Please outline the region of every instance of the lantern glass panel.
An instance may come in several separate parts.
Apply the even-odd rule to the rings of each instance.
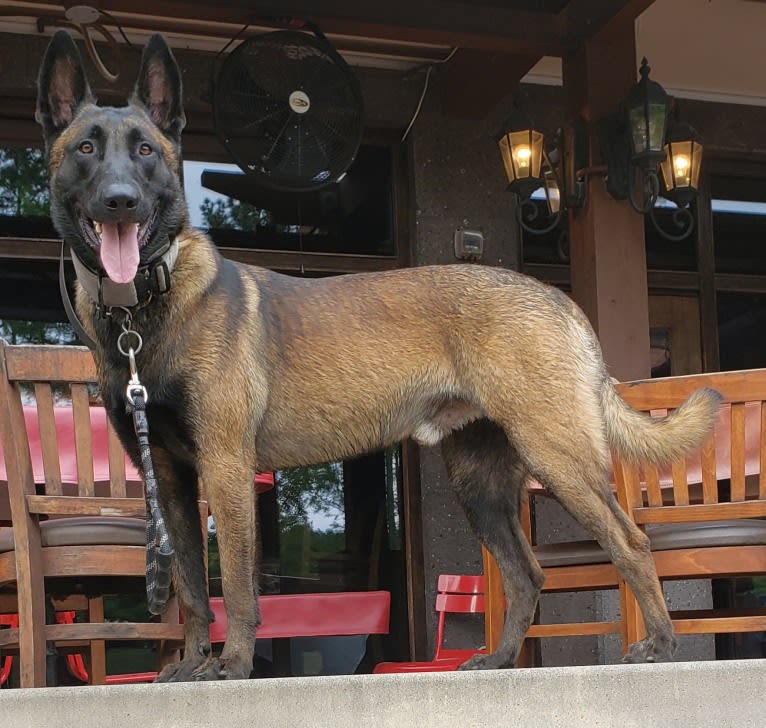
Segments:
[[[509,135],[504,135],[499,139],[498,144],[507,178],[509,183],[512,183],[515,179],[515,172],[513,167],[512,156],[509,140]]]
[[[499,141],[499,145],[509,183],[520,180],[540,177],[543,145],[543,134],[535,130],[508,131]]]
[[[649,143],[649,149],[653,151],[662,151],[665,138],[666,122],[668,109],[666,103],[650,103],[648,107],[649,131],[648,139]]]
[[[693,142],[689,141],[679,141],[668,143],[665,147],[665,158],[661,165],[663,180],[667,189],[682,188],[688,188],[691,182],[692,162],[692,148]]]
[[[693,142],[692,145],[691,166],[690,183],[694,189],[698,189],[703,148],[702,144],[698,142]]]
[[[647,103],[631,108],[628,115],[631,131],[632,149],[634,157],[648,153],[660,153],[663,149],[667,109],[666,103]]]
[[[700,166],[702,154],[702,144],[693,140],[670,141],[665,147],[666,159],[660,164],[666,190],[690,188],[696,190],[699,185]]]
[[[561,195],[559,185],[555,174],[550,170],[545,172],[544,179],[544,188],[549,214],[554,215],[559,212],[561,205]]]

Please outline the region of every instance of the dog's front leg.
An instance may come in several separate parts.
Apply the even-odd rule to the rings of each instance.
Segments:
[[[221,568],[223,594],[227,617],[227,639],[220,657],[213,658],[195,672],[192,677],[199,680],[248,678],[251,674],[255,642],[255,630],[259,621],[254,586],[256,563],[256,501],[253,469],[244,464],[255,460],[244,454],[234,459],[231,453],[215,456],[206,453],[201,464],[201,476],[206,488],[216,526]]]
[[[159,485],[160,505],[170,540],[175,552],[173,576],[174,587],[184,620],[185,646],[183,659],[179,662],[166,666],[157,678],[158,682],[192,680],[194,672],[209,660],[211,653],[210,635],[209,631],[210,615],[203,549],[202,528],[208,526],[202,524],[198,500],[197,476],[194,469],[174,460],[164,449],[152,446],[152,458]]]

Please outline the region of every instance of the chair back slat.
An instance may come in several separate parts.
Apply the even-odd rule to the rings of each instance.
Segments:
[[[689,505],[690,501],[689,494],[686,458],[676,460],[672,463],[671,468],[673,486],[674,502],[677,505]]]
[[[643,506],[643,496],[638,467],[632,464],[620,460],[613,454],[613,469],[617,485],[617,495],[621,505],[626,511]]]
[[[711,494],[717,493],[717,469],[715,443],[714,437],[710,437],[702,446],[700,450],[701,472],[703,495],[703,501],[707,497],[709,500]]]
[[[484,579],[483,575],[464,575],[442,574],[438,577],[437,586],[437,592],[450,592],[468,594],[479,594],[484,593]]]
[[[72,384],[71,390],[72,400],[72,409],[75,439],[75,450],[77,462],[78,482],[78,495],[82,497],[95,497],[95,487],[93,467],[93,448],[89,396],[87,386],[83,384]]]
[[[746,496],[745,473],[745,402],[739,402],[731,404],[730,454],[731,462],[730,495],[731,500],[737,502],[744,501]]]
[[[436,600],[436,612],[475,614],[484,613],[485,608],[484,603],[484,594],[468,594],[438,593]]]
[[[110,420],[107,419],[108,455],[108,459],[110,475],[111,495],[114,497],[126,497],[126,479],[125,452]]]
[[[660,485],[659,471],[656,466],[651,465],[644,468],[644,474],[649,506],[662,506],[662,493]]]
[[[34,382],[34,390],[36,403],[40,445],[41,449],[45,480],[45,492],[51,495],[62,495],[62,484],[58,442],[56,431],[54,412],[54,404],[52,388],[49,382]]]
[[[760,499],[766,500],[766,403],[760,402],[760,419],[759,442],[759,447],[758,451],[759,463],[758,491]]]
[[[19,346],[8,346],[5,350],[7,375],[9,380],[23,382],[47,381],[52,382],[82,382],[93,383],[97,382],[95,364],[91,353],[86,347],[23,345]]]

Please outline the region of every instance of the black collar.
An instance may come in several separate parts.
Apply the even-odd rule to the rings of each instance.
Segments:
[[[115,283],[98,271],[94,271],[88,267],[71,251],[71,255],[79,283],[97,306],[100,316],[105,316],[112,307],[129,308],[147,304],[154,294],[165,293],[170,290],[172,271],[175,265],[179,249],[179,241],[176,237],[167,248],[146,265],[140,267],[133,282],[126,284]],[[84,328],[78,317],[70,299],[66,284],[64,270],[64,252],[65,242],[62,242],[59,271],[59,283],[62,300],[68,318],[76,334],[91,350],[95,350],[97,344]]]
[[[114,307],[131,308],[146,304],[153,295],[165,293],[170,289],[171,281],[170,275],[174,267],[177,258],[179,247],[178,239],[174,238],[165,250],[145,265],[140,266],[133,281],[123,284],[113,282],[100,271],[96,271],[85,265],[72,250],[71,255],[79,283],[99,309],[101,315],[108,309]]]

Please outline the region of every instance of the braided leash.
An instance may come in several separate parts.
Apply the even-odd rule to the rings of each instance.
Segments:
[[[142,347],[142,338],[137,332],[131,329],[131,314],[126,310],[126,318],[122,326],[123,330],[118,339],[117,345],[120,352],[128,358],[131,376],[126,391],[127,405],[128,412],[132,414],[135,433],[138,442],[145,487],[146,513],[146,588],[148,609],[151,614],[159,615],[164,611],[170,596],[170,588],[172,577],[172,564],[174,553],[159,505],[157,484],[154,472],[149,441],[149,430],[146,406],[148,395],[138,376],[135,357]],[[136,337],[136,348],[131,347],[125,348],[125,338]]]

